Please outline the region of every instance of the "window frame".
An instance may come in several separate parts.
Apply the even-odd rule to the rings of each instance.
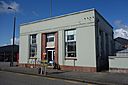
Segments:
[[[29,58],[32,58],[37,57],[37,34],[32,34],[30,35],[29,36],[29,43],[30,41],[29,46]],[[34,51],[33,53],[33,49],[34,47]],[[35,37],[32,36],[36,35],[35,36]],[[34,55],[34,56],[31,55],[35,54]],[[34,43],[32,42],[35,41]]]
[[[46,37],[47,42],[55,42],[55,33],[48,33]],[[50,38],[54,38],[53,41],[50,41]]]
[[[69,30],[66,30],[64,31],[64,43],[65,43],[65,58],[67,60],[67,59],[76,59],[77,55],[76,55],[76,29],[69,29]],[[68,46],[67,45],[69,45],[69,43],[75,43],[75,51],[74,50],[73,51],[68,51]],[[74,35],[74,39],[71,39],[72,40],[68,39],[68,36],[71,35],[71,36]],[[69,55],[68,53],[73,53],[73,55],[75,55],[75,56],[68,56]],[[73,34],[68,34],[68,32],[73,31]],[[68,44],[67,43],[68,43]]]

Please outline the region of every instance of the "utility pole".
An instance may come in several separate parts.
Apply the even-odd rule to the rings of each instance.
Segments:
[[[15,38],[15,31],[16,19],[16,10],[14,8],[10,7],[7,8],[10,9],[14,11],[14,17],[13,30],[13,40],[12,51],[12,55],[10,63],[11,68],[13,66],[13,62],[14,54],[14,50]]]

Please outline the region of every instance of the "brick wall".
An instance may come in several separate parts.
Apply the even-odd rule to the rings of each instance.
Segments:
[[[96,72],[96,67],[87,67],[75,66],[76,67],[72,66],[63,66],[65,65],[59,67],[61,67],[61,70],[66,70],[73,71],[86,72]]]

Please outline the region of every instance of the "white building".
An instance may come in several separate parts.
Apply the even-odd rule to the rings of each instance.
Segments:
[[[128,47],[127,49],[120,51],[119,50],[116,54],[116,56],[109,56],[109,63],[110,67],[109,65],[110,69],[110,72],[117,72],[128,73]]]
[[[53,62],[58,65],[61,69],[66,70],[73,70],[90,72],[94,72],[98,71],[107,70],[109,69],[109,63],[108,56],[113,54],[112,50],[113,32],[112,26],[94,9],[88,9],[90,10],[86,10],[69,14],[64,15],[50,18],[24,24],[20,25],[20,45],[19,62],[21,66],[28,66],[33,65],[31,64],[36,62],[32,59],[37,57],[36,63],[40,64],[39,63],[38,61],[44,60],[48,60],[49,65],[53,65]],[[44,53],[46,53],[46,57],[43,56]]]
[[[109,56],[109,64],[110,72],[119,72],[128,73],[128,40],[120,37],[118,37],[114,39],[115,47],[115,56]]]

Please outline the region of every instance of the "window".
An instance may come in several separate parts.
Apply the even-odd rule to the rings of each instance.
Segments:
[[[32,35],[30,35],[30,47],[29,54],[30,52],[30,57],[36,57],[37,53],[37,49],[36,36],[38,35],[34,34]]]
[[[34,35],[30,35],[30,44],[36,44],[36,34],[32,34]]]
[[[47,34],[47,42],[54,42],[54,34],[53,33],[51,34]]]
[[[74,35],[67,35],[67,40],[74,40]]]
[[[68,57],[76,57],[76,30],[75,29],[73,30],[69,30],[65,31],[65,56]]]

